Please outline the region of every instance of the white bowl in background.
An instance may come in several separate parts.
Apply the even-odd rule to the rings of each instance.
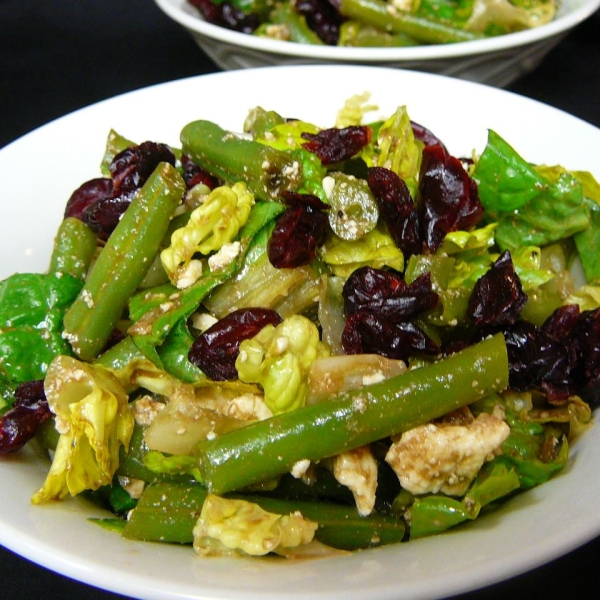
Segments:
[[[600,6],[600,0],[562,0],[556,17],[552,22],[536,28],[486,39],[457,43],[395,48],[363,48],[309,45],[264,38],[233,31],[206,22],[186,0],[154,0],[162,11],[185,28],[196,42],[217,65],[226,70],[277,65],[339,63],[395,67],[442,74],[481,83],[503,87],[537,67],[544,57],[570,30],[593,14]]]

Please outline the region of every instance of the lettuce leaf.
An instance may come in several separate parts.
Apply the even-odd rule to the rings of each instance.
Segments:
[[[84,363],[72,357],[58,356],[49,367],[45,383],[45,390],[50,409],[56,416],[56,426],[60,434],[51,467],[43,486],[32,496],[32,503],[38,504],[55,499],[61,499],[70,494],[74,496],[86,490],[94,490],[111,483],[119,464],[120,447],[127,447],[134,427],[134,419],[128,407],[128,395],[117,379],[105,368]]]
[[[0,283],[0,376],[14,384],[43,378],[52,359],[59,354],[71,355],[70,345],[62,338],[64,314],[79,292],[83,283],[77,279],[65,274],[14,274]]]
[[[480,199],[486,210],[486,220],[499,222],[494,236],[500,248],[513,250],[525,246],[542,246],[568,237],[587,228],[591,220],[588,206],[584,200],[583,186],[579,180],[568,172],[560,172],[553,182],[543,174],[546,170],[537,168],[526,161],[504,140],[491,129],[488,135],[488,142],[471,175],[478,185]]]

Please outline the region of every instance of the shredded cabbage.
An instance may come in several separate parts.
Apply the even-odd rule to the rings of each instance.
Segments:
[[[197,553],[202,555],[229,554],[243,553],[255,556],[262,556],[272,552],[307,544],[312,541],[318,525],[306,519],[299,513],[281,515],[268,512],[255,504],[244,500],[222,498],[210,493],[204,502],[200,517],[193,531],[194,540],[193,545]]]
[[[304,405],[308,392],[308,377],[310,366],[315,359],[328,355],[327,347],[319,340],[319,331],[314,323],[302,315],[292,315],[276,326],[268,325],[252,338],[241,342],[239,355],[236,361],[236,368],[241,381],[260,384],[264,391],[264,400],[271,411],[275,414],[291,411]]]
[[[42,488],[33,496],[32,503],[37,504],[50,500],[64,498],[67,494],[76,495],[85,490],[94,490],[111,483],[119,462],[119,451],[122,446],[127,447],[133,430],[134,420],[128,406],[128,397],[124,388],[110,372],[102,367],[84,363],[72,357],[58,356],[51,363],[45,381],[45,391],[50,409],[56,416],[56,426],[60,436],[51,467]]]
[[[161,260],[171,282],[178,287],[183,288],[192,284],[202,275],[202,266],[197,262],[191,262],[195,253],[207,255],[232,242],[240,229],[247,221],[255,201],[254,196],[242,181],[230,186],[221,186],[214,189],[200,206],[191,212],[188,223],[174,232],[171,237],[171,245],[161,252]]]

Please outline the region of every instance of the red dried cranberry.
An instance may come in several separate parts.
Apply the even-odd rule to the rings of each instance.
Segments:
[[[14,392],[15,401],[11,408],[7,410],[0,419],[0,455],[17,451],[33,438],[39,426],[52,415],[44,393],[43,380],[37,380],[20,384]]]
[[[160,162],[168,162],[175,166],[175,157],[168,145],[151,142],[145,142],[139,145],[132,146],[117,154],[109,166],[112,177],[112,193],[90,199],[86,206],[82,208],[82,219],[91,229],[97,233],[100,239],[107,240],[130,204],[134,194],[145,182]]]
[[[347,320],[342,335],[342,347],[347,354],[375,353],[393,359],[406,361],[416,354],[438,355],[440,350],[439,346],[428,337],[421,328],[411,322],[395,323],[378,316],[367,310],[361,310],[352,314]]]
[[[186,188],[189,190],[196,185],[203,184],[212,190],[219,185],[219,180],[196,164],[192,160],[189,156],[184,154],[181,158],[183,173],[183,178],[186,184]]]
[[[565,401],[573,392],[573,384],[571,376],[576,365],[577,357],[573,347],[554,338],[540,328],[531,323],[524,321],[518,321],[504,330],[509,362],[509,386],[516,391],[525,391],[536,389],[543,391],[550,403],[559,404]]]
[[[120,197],[115,197],[96,201],[89,205],[83,213],[83,220],[93,231],[97,233],[99,238],[106,241],[119,222],[123,214],[129,206],[131,202],[131,197]]]
[[[252,33],[260,24],[260,19],[256,14],[246,13],[227,0],[219,3],[208,0],[188,0],[190,4],[199,10],[205,20],[210,23],[229,29],[246,33]]]
[[[354,156],[366,145],[371,141],[373,133],[371,128],[367,126],[352,126],[345,128],[336,128],[324,129],[315,134],[311,134],[306,132],[302,133],[302,138],[308,140],[302,147],[317,155],[323,164],[327,165],[347,160]]]
[[[477,225],[484,213],[484,209],[479,199],[477,187],[458,159],[448,154],[442,145],[424,147],[420,173],[418,203],[421,209],[421,215],[423,232],[422,236],[426,247],[433,251],[440,247],[446,234],[452,231],[470,229]]]
[[[387,226],[390,235],[395,243],[402,251],[406,258],[422,252],[422,243],[420,237],[420,222],[419,213],[414,203],[409,190],[405,183],[397,174],[390,170],[382,167],[370,167],[367,173],[367,183],[376,200],[380,214]]]
[[[600,404],[600,309],[581,311],[578,322],[572,333],[579,355],[579,363],[576,374],[576,384],[578,392],[589,402],[595,404]]]
[[[477,327],[484,329],[497,329],[515,322],[527,300],[527,296],[523,291],[520,279],[515,271],[509,251],[505,251],[492,265],[488,271],[476,282],[468,303],[467,314]]]
[[[193,343],[188,354],[189,361],[199,368],[210,378],[215,381],[223,381],[237,379],[235,364],[239,351],[239,346],[242,341],[254,337],[266,325],[277,325],[283,320],[275,310],[260,308],[238,309],[220,320],[200,335]]]
[[[342,292],[344,303],[344,311],[346,316],[365,310],[375,315],[379,318],[388,320],[394,323],[406,321],[423,312],[435,307],[439,298],[438,294],[432,291],[431,278],[429,273],[423,274],[410,284],[406,283],[403,277],[398,273],[365,266],[354,271],[345,282]]]
[[[439,138],[428,129],[421,125],[411,120],[411,126],[415,139],[419,140],[424,143],[425,146],[436,146],[436,145],[444,147],[446,149],[444,145]]]
[[[581,312],[579,306],[575,304],[573,305],[567,305],[557,308],[546,320],[542,326],[543,331],[555,339],[560,340],[566,340],[571,338],[579,321]]]
[[[344,19],[335,5],[327,0],[296,0],[295,5],[295,9],[297,13],[305,17],[308,27],[317,34],[320,39],[327,45],[337,45],[340,33],[340,27]]]
[[[314,260],[317,248],[324,243],[329,229],[328,217],[323,211],[328,208],[318,197],[310,195],[287,192],[283,197],[284,202],[290,206],[279,218],[268,242],[267,251],[270,263],[277,268],[293,268],[308,264]]]
[[[147,141],[130,147],[117,154],[113,159],[109,167],[113,179],[114,191],[114,196],[125,196],[134,192],[142,186],[160,162],[167,162],[175,166],[175,157],[171,149],[165,144]]]
[[[64,214],[64,218],[73,217],[83,221],[83,215],[86,208],[95,202],[100,202],[113,197],[113,181],[109,178],[97,178],[86,182],[74,191],[67,202]]]

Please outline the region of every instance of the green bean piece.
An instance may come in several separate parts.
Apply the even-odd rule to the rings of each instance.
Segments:
[[[174,210],[178,206],[185,191],[185,183],[175,168],[167,163],[161,163],[138,192],[100,253],[80,294],[64,316],[65,334],[77,356],[84,360],[92,360],[102,350],[133,293],[144,277],[158,251]]]
[[[259,106],[257,106],[249,111],[248,115],[244,123],[243,131],[250,134],[255,139],[263,136],[274,127],[285,123],[285,119],[275,111],[271,110],[266,110]]]
[[[131,512],[123,532],[124,538],[148,541],[158,541],[172,543],[192,544],[193,540],[193,529],[198,519],[207,495],[206,489],[196,483],[191,485],[169,483],[165,484],[158,483],[146,486],[135,509]]]
[[[359,47],[408,47],[420,45],[418,41],[403,33],[390,33],[369,25],[365,25],[356,21],[347,20],[340,26],[340,37],[338,45],[342,46]]]
[[[287,152],[281,151],[248,139],[244,139],[224,130],[215,123],[203,119],[186,124],[180,135],[184,153],[188,154],[197,164],[219,178],[231,184],[240,181],[244,181],[259,200],[278,200],[282,191],[295,191],[302,181],[302,168],[300,163]]]
[[[295,10],[291,3],[283,3],[276,6],[274,10],[270,13],[270,21],[274,24],[284,25],[290,33],[290,41],[298,43],[302,43],[316,45],[323,45],[324,43],[313,30],[309,28],[306,22],[306,18]]]
[[[436,44],[441,44],[470,41],[483,38],[481,34],[467,31],[441,22],[437,22],[423,17],[419,17],[406,12],[390,9],[390,4],[383,0],[336,0],[335,5],[339,7],[340,12],[345,18],[353,19],[389,32],[405,34],[410,37],[423,43]]]
[[[290,471],[295,463],[304,459],[315,461],[400,433],[469,404],[491,393],[505,389],[508,384],[508,360],[503,336],[498,334],[462,351],[433,363],[376,384],[341,394],[331,401],[308,406],[258,422],[198,444],[195,450],[204,483],[211,492],[218,494],[243,488],[249,485],[270,479]]]
[[[405,533],[405,523],[397,517],[372,512],[369,516],[360,516],[355,507],[325,502],[316,502],[293,500],[288,500],[256,495],[258,496],[238,496],[248,501],[254,502],[269,512],[277,514],[288,514],[298,511],[306,518],[320,525],[315,533],[315,539],[334,548],[351,551],[401,542]]]
[[[72,217],[67,217],[61,223],[55,238],[49,268],[50,273],[66,273],[78,279],[84,279],[95,255],[97,244],[97,235],[82,220]]]
[[[405,523],[396,517],[374,513],[366,517],[360,516],[355,507],[323,502],[290,500],[259,495],[248,496],[235,494],[235,497],[255,503],[265,510],[278,514],[290,514],[298,511],[306,518],[320,524],[314,536],[319,541],[333,547],[349,551],[402,541],[405,533]],[[131,539],[191,544],[193,540],[193,528],[197,521],[208,490],[197,484],[166,484],[158,483],[146,487],[136,507],[131,513],[123,532],[124,537]]]

